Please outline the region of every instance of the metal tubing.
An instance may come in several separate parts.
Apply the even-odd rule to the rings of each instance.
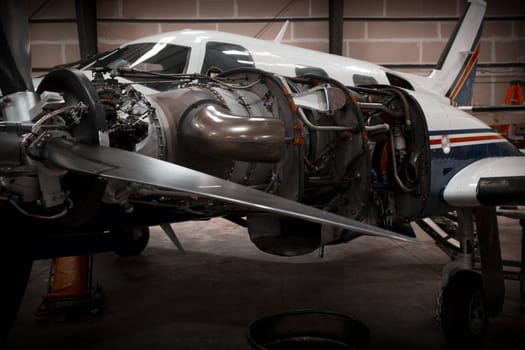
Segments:
[[[389,131],[390,140],[391,144],[390,149],[391,147],[392,160],[394,177],[397,183],[401,188],[403,191],[407,192],[411,192],[415,189],[414,188],[410,188],[405,185],[401,180],[398,174],[398,170],[395,152],[395,147],[393,135],[391,128]]]
[[[369,126],[365,126],[365,131],[369,132],[374,131],[382,131],[386,132],[390,130],[390,128],[389,124],[385,123],[381,124],[378,124]]]
[[[384,105],[380,103],[362,102],[358,102],[358,106],[362,109],[367,109],[380,110],[394,117],[400,117],[405,116],[405,112],[396,112],[388,108]]]
[[[314,124],[307,118],[302,109],[303,108],[298,108],[299,115],[301,119],[306,125],[309,128],[313,130],[322,131],[349,131],[353,130],[356,126],[319,126]]]

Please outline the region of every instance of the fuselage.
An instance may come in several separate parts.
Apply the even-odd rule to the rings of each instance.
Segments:
[[[310,74],[325,75],[351,87],[360,86],[395,86],[402,89],[419,104],[429,135],[427,146],[431,154],[431,177],[428,200],[422,215],[429,215],[437,211],[447,210],[447,204],[443,197],[443,192],[451,178],[466,166],[478,160],[489,157],[522,156],[521,152],[495,131],[475,117],[452,106],[448,98],[433,91],[431,82],[424,77],[393,71],[372,63],[359,60],[233,34],[211,31],[185,30],[151,36],[127,43],[122,47],[136,47],[146,44],[150,45],[148,49],[132,66],[142,68],[149,58],[156,55],[171,44],[183,49],[183,53],[178,56],[179,73],[194,73],[207,74],[231,69],[237,67],[252,67],[286,76],[297,76]],[[154,90],[145,89],[146,94]],[[89,63],[85,68],[89,70]]]

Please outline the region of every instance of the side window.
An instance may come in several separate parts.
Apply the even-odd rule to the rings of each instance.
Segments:
[[[296,66],[295,69],[296,76],[311,75],[316,75],[325,77],[329,77],[325,70],[322,69],[322,68],[306,66]]]
[[[377,84],[377,83],[376,79],[370,76],[363,75],[359,74],[354,74],[353,77],[354,86],[367,85],[372,85]]]
[[[215,42],[208,42],[206,46],[206,50],[203,64],[201,72],[202,74],[206,74],[211,70],[216,72],[219,71],[226,71],[234,68],[247,67],[255,67],[252,56],[248,50],[241,46],[229,43]]]
[[[401,77],[398,76],[391,73],[387,72],[386,75],[391,85],[392,85],[404,88],[410,90],[414,90],[413,86],[406,80]]]

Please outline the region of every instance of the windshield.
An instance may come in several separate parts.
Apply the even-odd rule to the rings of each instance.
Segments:
[[[106,67],[111,69],[124,68],[131,68],[143,71],[167,74],[175,74],[184,73],[188,62],[190,48],[186,47],[159,42],[160,43],[147,43],[131,44],[97,56],[80,67],[82,69],[91,69],[97,67]]]

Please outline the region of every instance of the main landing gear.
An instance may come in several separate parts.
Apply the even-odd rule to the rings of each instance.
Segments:
[[[453,347],[469,347],[480,343],[487,330],[489,319],[496,316],[502,309],[505,292],[503,267],[495,207],[479,207],[473,209],[467,208],[439,217],[418,220],[417,224],[435,240],[437,245],[452,259],[443,269],[442,284],[442,289],[437,301],[437,318],[440,323],[447,343]]]
[[[118,256],[123,257],[129,257],[139,255],[147,247],[149,240],[150,236],[149,227],[145,227],[125,228],[115,233],[118,238],[116,247],[114,251]]]
[[[150,235],[149,227],[144,227],[126,228],[115,232],[117,239],[117,243],[114,252],[121,257],[129,257],[139,255],[147,246],[149,241]],[[163,231],[176,247],[183,253],[185,253],[184,247],[173,230],[169,223],[163,223],[159,225]]]

